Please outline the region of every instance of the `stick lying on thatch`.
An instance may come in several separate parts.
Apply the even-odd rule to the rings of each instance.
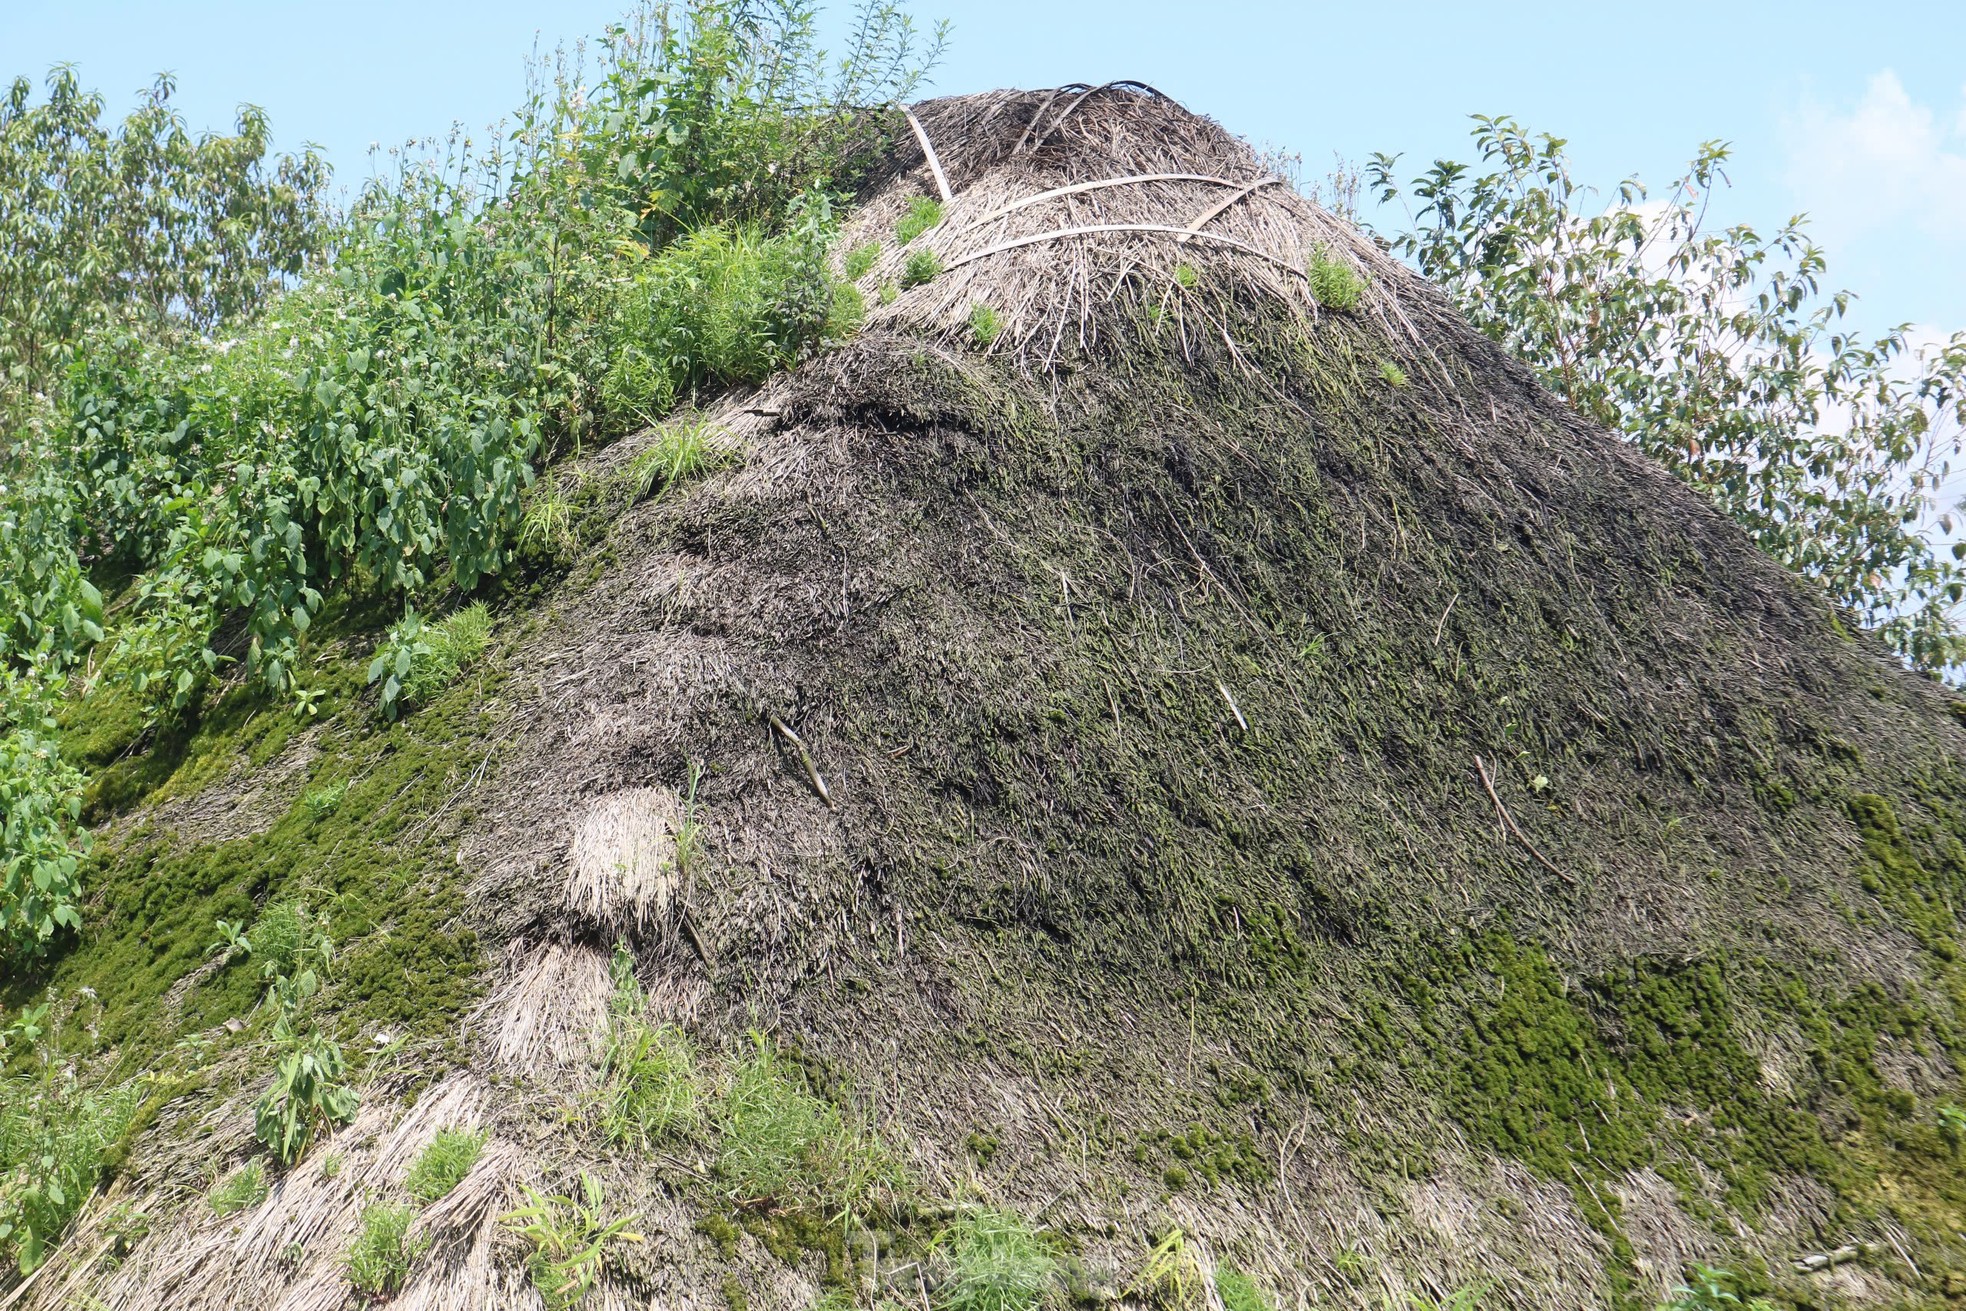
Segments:
[[[1578,885],[1577,880],[1551,862],[1540,851],[1521,830],[1503,804],[1496,791],[1480,755],[1475,755],[1474,761],[1481,783],[1494,805],[1505,827],[1539,864],[1574,888]]]
[[[1099,224],[1052,230],[1014,238],[963,256],[949,263],[943,271],[950,272],[986,257],[1030,245],[1073,237],[1105,233],[1155,233],[1171,235],[1184,240],[1200,239],[1218,243],[1267,261],[1301,279],[1309,280],[1305,270],[1270,253],[1233,238],[1165,224]]]
[[[903,106],[902,111],[910,124],[923,151],[936,183],[941,200],[945,203],[951,201],[953,197],[948,181],[937,154],[924,128],[912,110]]]
[[[1051,200],[1113,187],[1165,182],[1187,182],[1226,187],[1248,187],[1246,184],[1210,175],[1190,173],[1149,173],[1106,178],[1057,187],[1008,203],[966,224],[960,232],[966,232],[1030,206]]]
[[[795,748],[809,781],[820,798],[830,809],[836,806],[824,779],[817,770],[806,746],[800,737],[774,714],[767,717],[770,727]]]
[[[1191,234],[1197,234],[1210,222],[1236,204],[1265,187],[1281,183],[1283,179],[1270,175],[1242,185],[1238,191],[1206,210],[1189,225]],[[1193,239],[1192,235],[1179,238],[1177,242],[1184,243]]]

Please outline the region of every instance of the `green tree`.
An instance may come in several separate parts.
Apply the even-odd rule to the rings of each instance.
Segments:
[[[1636,177],[1623,181],[1608,208],[1573,178],[1563,139],[1527,131],[1511,118],[1474,117],[1479,167],[1443,160],[1403,186],[1394,176],[1398,157],[1374,155],[1366,175],[1384,203],[1409,195],[1420,204],[1392,245],[1446,291],[1479,328],[1521,358],[1580,412],[1621,433],[1737,519],[1772,556],[1826,584],[1832,596],[1919,668],[1942,671],[1966,661],[1959,602],[1966,591],[1966,544],[1949,543],[1954,509],[1941,500],[1966,417],[1966,332],[1937,347],[1917,349],[1903,326],[1866,339],[1844,326],[1852,295],[1824,292],[1825,259],[1798,215],[1768,237],[1745,225],[1709,226],[1708,199],[1726,180],[1727,146],[1709,141],[1663,198],[1655,201]]]
[[[329,168],[311,149],[298,156],[272,154],[267,117],[258,107],[241,108],[233,135],[193,135],[171,103],[175,82],[161,75],[121,124],[104,123],[102,96],[82,89],[72,68],[60,65],[47,76],[45,100],[35,101],[30,80],[16,77],[0,105],[0,421],[8,418],[9,400],[50,386],[86,330],[116,316],[131,316],[151,327],[176,322],[201,331],[254,311],[323,248],[329,228],[325,194]]]

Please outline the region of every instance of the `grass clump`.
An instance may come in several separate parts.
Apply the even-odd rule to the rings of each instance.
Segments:
[[[521,552],[553,557],[571,550],[576,541],[572,530],[573,502],[555,478],[544,478],[529,500],[520,522],[516,543]]]
[[[1322,244],[1314,247],[1307,270],[1307,276],[1313,297],[1321,306],[1342,312],[1354,312],[1361,303],[1365,286],[1364,277],[1349,265],[1334,257]]]
[[[276,899],[267,905],[254,922],[249,938],[230,935],[225,945],[258,961],[263,978],[270,984],[281,979],[296,979],[311,971],[324,975],[331,962],[334,944],[327,915],[315,909],[306,894],[293,894]]]
[[[1391,361],[1381,361],[1379,365],[1379,374],[1388,385],[1398,389],[1405,388],[1409,382],[1408,376],[1402,368]]]
[[[1225,1311],[1272,1311],[1269,1300],[1260,1287],[1248,1276],[1229,1264],[1218,1264],[1214,1273],[1215,1288]]]
[[[226,1216],[257,1206],[269,1193],[263,1164],[255,1159],[231,1174],[210,1192],[209,1201],[214,1214]]]
[[[1001,318],[993,308],[985,304],[977,303],[971,309],[968,321],[973,340],[978,347],[988,349],[1002,332],[1003,324]]]
[[[1059,1265],[1050,1244],[1013,1213],[981,1209],[953,1222],[935,1238],[932,1249],[947,1265],[947,1276],[935,1293],[935,1305],[943,1311],[1032,1311],[1044,1302]]]
[[[647,1150],[657,1141],[690,1133],[700,1122],[702,1097],[694,1046],[685,1033],[672,1024],[649,1024],[646,997],[634,978],[627,951],[618,948],[614,962],[615,989],[611,1004],[601,1100],[603,1128],[612,1143]]]
[[[523,1189],[527,1203],[501,1218],[503,1224],[532,1247],[527,1270],[548,1311],[563,1311],[581,1303],[599,1280],[612,1247],[619,1243],[642,1241],[642,1235],[629,1231],[637,1216],[606,1217],[603,1189],[597,1179],[582,1173],[580,1198],[544,1194],[528,1186]]]
[[[911,288],[929,283],[942,272],[941,262],[934,252],[927,250],[920,250],[910,254],[903,267],[900,285],[904,288]]]
[[[700,416],[692,416],[666,425],[651,444],[632,459],[625,474],[635,499],[663,492],[692,477],[727,461],[730,454],[710,442],[710,424]]]
[[[866,1207],[903,1188],[907,1176],[886,1145],[864,1127],[850,1121],[837,1106],[811,1093],[797,1076],[783,1069],[771,1050],[761,1042],[755,1055],[736,1070],[717,1113],[722,1135],[716,1171],[734,1200],[747,1205],[767,1205],[783,1210],[830,1214]]]
[[[426,1204],[442,1198],[454,1189],[470,1171],[481,1155],[486,1141],[486,1134],[453,1128],[440,1129],[412,1164],[405,1178],[405,1188],[417,1202]]]
[[[1206,1305],[1208,1288],[1214,1281],[1214,1273],[1203,1264],[1197,1248],[1189,1242],[1184,1230],[1177,1228],[1170,1231],[1149,1252],[1130,1292],[1146,1302],[1175,1311],[1192,1311]]]
[[[943,215],[943,207],[939,201],[925,196],[917,196],[910,200],[907,210],[896,223],[895,236],[901,244],[906,245],[941,222]]]
[[[858,281],[870,271],[877,260],[880,252],[878,243],[869,242],[856,247],[848,253],[843,262],[844,276],[850,281]]]
[[[416,1214],[414,1208],[383,1203],[370,1206],[362,1213],[360,1232],[348,1251],[345,1266],[350,1284],[358,1291],[378,1299],[390,1297],[401,1290],[411,1266],[427,1244],[427,1239],[410,1239],[408,1233]]]
[[[1199,270],[1193,264],[1182,262],[1176,265],[1173,271],[1174,282],[1183,289],[1192,289],[1197,286],[1200,278]]]

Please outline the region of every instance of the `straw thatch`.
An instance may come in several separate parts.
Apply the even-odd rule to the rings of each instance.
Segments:
[[[1966,805],[1966,730],[1944,690],[1911,677],[1683,485],[1553,399],[1373,242],[1276,181],[1230,133],[1134,83],[927,101],[849,220],[842,249],[878,241],[861,335],[708,416],[738,460],[684,491],[634,504],[516,661],[510,734],[459,855],[474,877],[468,914],[494,949],[486,998],[463,1038],[473,1076],[438,1085],[401,1118],[383,1095],[243,1219],[214,1220],[186,1164],[129,1179],[153,1231],[109,1277],[90,1262],[109,1232],[105,1197],[23,1306],[87,1287],[115,1311],[243,1304],[326,1306],[361,1190],[393,1188],[406,1153],[444,1118],[481,1114],[496,1142],[463,1190],[424,1218],[440,1241],[401,1304],[471,1309],[534,1304],[495,1218],[508,1186],[604,1176],[610,1201],[658,1239],[619,1259],[593,1305],[801,1309],[817,1296],[818,1257],[782,1260],[748,1232],[728,1257],[694,1223],[723,1205],[706,1141],[648,1156],[608,1151],[582,1113],[603,1048],[618,939],[657,1020],[688,1024],[713,1066],[764,1033],[796,1051],[817,1085],[878,1121],[934,1194],[1014,1207],[1071,1238],[1088,1283],[1117,1293],[1168,1228],[1259,1277],[1284,1306],[1381,1307],[1487,1280],[1524,1311],[1607,1306],[1607,1267],[1628,1260],[1637,1299],[1663,1295],[1687,1261],[1758,1261],[1775,1275],[1824,1238],[1966,1253],[1944,1230],[1844,1205],[1829,1183],[1773,1162],[1764,1207],[1743,1210],[1708,1157],[1740,1144],[1701,1131],[1777,1105],[1837,1129],[1850,1107],[1824,1086],[1797,1020],[1744,989],[1726,1015],[1661,1036],[1667,1046],[1722,1037],[1761,1070],[1717,1104],[1661,1107],[1659,1169],[1527,1159],[1442,1093],[1480,1052],[1472,1022],[1523,990],[1476,963],[1493,941],[1521,943],[1557,981],[1542,1000],[1601,1037],[1606,1087],[1642,1045],[1615,989],[1630,978],[1773,976],[1813,994],[1945,1015],[1944,964],[1865,883],[1851,794],[1884,797],[1937,845]],[[1870,1076],[1922,1107],[1945,1095],[1959,1062],[1936,1029],[1871,1031]],[[228,1164],[246,1152],[245,1097],[159,1117]],[[861,1301],[924,1299],[919,1250],[911,1267],[855,1266]],[[1366,280],[1355,308],[1321,305],[1305,277],[1314,259],[1338,260]],[[1920,1277],[1904,1264],[1833,1276],[1864,1295],[1913,1297]],[[699,772],[695,869],[676,876],[677,802]],[[944,195],[942,221],[902,249],[892,229],[914,200]],[[903,289],[908,257],[925,249],[942,271]],[[600,453],[590,472],[620,468],[651,436]],[[1584,1203],[1628,1213],[1615,1242]],[[1206,1157],[1169,1144],[1205,1128]]]

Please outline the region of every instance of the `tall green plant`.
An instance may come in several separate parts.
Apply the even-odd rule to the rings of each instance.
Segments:
[[[830,53],[818,44],[818,5],[805,0],[655,0],[609,31],[604,40],[603,77],[581,116],[586,174],[601,185],[620,188],[651,246],[712,223],[775,223],[796,197],[812,189],[849,190],[878,156],[899,118],[886,108],[910,95],[941,57],[946,24],[924,35],[893,0],[860,0],[843,55]]]
[[[1367,174],[1384,202],[1409,194],[1421,204],[1393,245],[1446,290],[1479,328],[1517,354],[1583,413],[1623,434],[1733,516],[1778,560],[1824,581],[1832,595],[1919,667],[1939,669],[1966,661],[1966,630],[1958,610],[1966,585],[1950,507],[1939,500],[1966,423],[1966,332],[1920,352],[1903,326],[1866,340],[1843,326],[1851,295],[1824,292],[1825,259],[1798,217],[1769,235],[1739,224],[1717,230],[1708,223],[1708,197],[1726,181],[1727,146],[1709,142],[1660,201],[1634,177],[1621,183],[1608,210],[1573,178],[1564,140],[1531,133],[1510,118],[1475,117],[1480,167],[1442,160],[1406,185],[1395,179],[1396,156],[1375,155]]]

